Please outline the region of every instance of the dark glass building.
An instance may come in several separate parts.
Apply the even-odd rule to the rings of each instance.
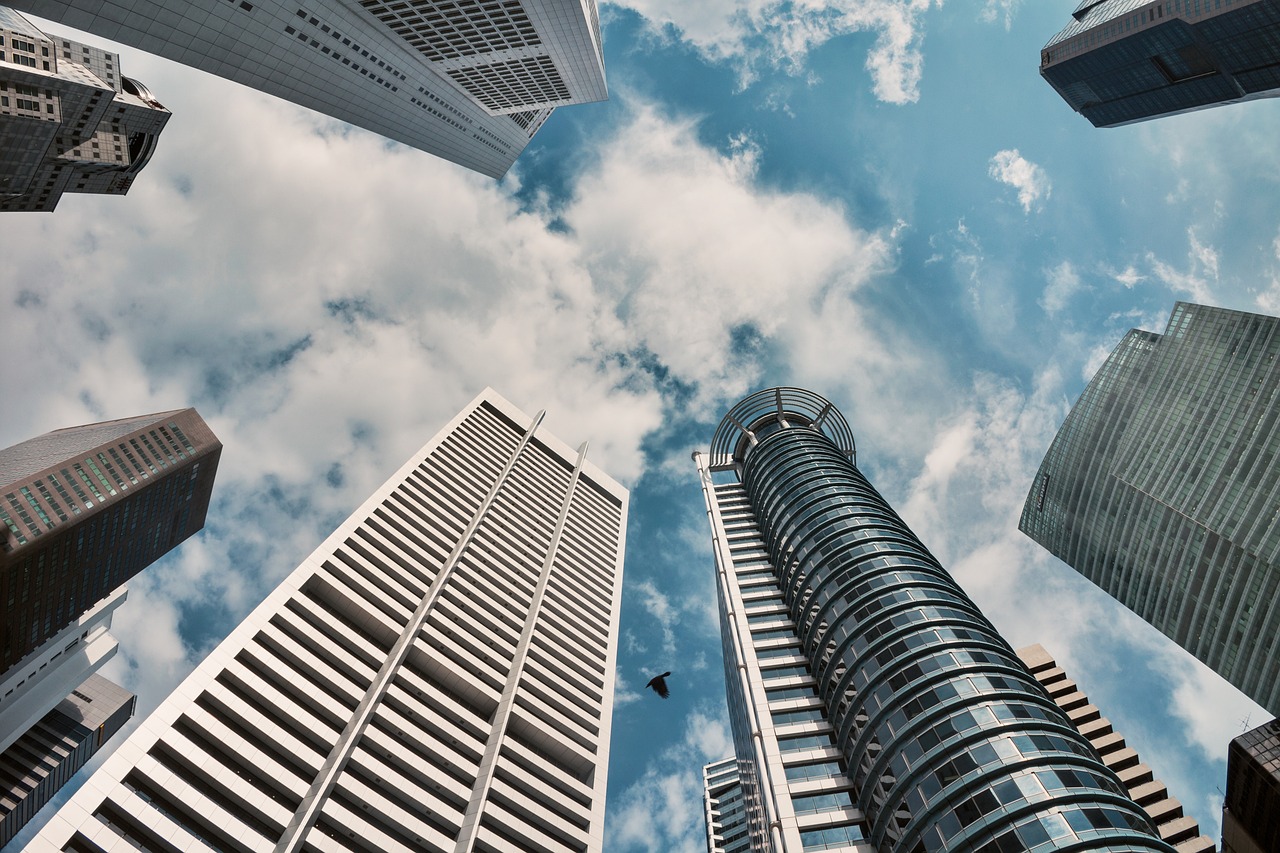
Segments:
[[[1218,105],[1276,96],[1280,87],[1280,0],[1081,0],[1073,14],[1073,20],[1042,49],[1040,72],[1069,105],[1099,127],[1111,127]]]
[[[0,451],[0,643],[0,675],[33,652],[126,581],[203,527],[222,445],[193,408],[56,430]]]
[[[1228,749],[1227,789],[1223,817],[1223,853],[1272,853],[1280,849],[1280,720],[1273,720],[1234,739]]]
[[[825,398],[799,389],[777,388],[755,393],[734,406],[717,428],[709,454],[695,453],[707,503],[715,550],[728,702],[753,851],[976,851],[980,853],[1052,850],[1172,851],[1116,778],[993,627],[857,468],[853,434],[840,414]]]
[[[1191,653],[1274,714],[1280,707],[1280,319],[1177,302],[1164,335],[1132,329],[1102,365],[1068,415],[1041,464],[1024,505],[1018,528]]]

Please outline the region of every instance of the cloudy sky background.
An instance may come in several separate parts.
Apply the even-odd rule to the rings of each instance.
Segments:
[[[559,111],[499,183],[219,79],[121,47],[123,72],[144,82],[174,114],[149,165],[126,198],[66,195],[55,214],[6,214],[0,219],[1,447],[61,426],[195,405],[226,445],[206,531],[136,579],[114,625],[122,650],[105,672],[138,693],[143,716],[326,534],[483,387],[490,384],[573,445],[590,438],[594,460],[633,488],[606,834],[610,852],[702,850],[700,766],[730,751],[706,515],[689,453],[708,442],[720,414],[746,392],[774,384],[806,386],[836,401],[854,428],[861,466],[1015,646],[1041,641],[1216,839],[1228,739],[1269,716],[1015,530],[1033,472],[1073,399],[1128,327],[1162,330],[1175,299],[1280,313],[1280,102],[1259,102],[1104,132],[1073,113],[1037,75],[1038,50],[1068,19],[1072,2],[944,3],[921,0],[635,0],[602,8],[611,101]],[[669,702],[639,693],[649,674],[674,669]]]

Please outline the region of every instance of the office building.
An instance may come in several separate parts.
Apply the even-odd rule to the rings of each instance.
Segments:
[[[1190,652],[1272,713],[1280,710],[1280,331],[1280,319],[1179,302],[1164,333],[1130,330],[1102,365],[1068,415],[1040,465],[1018,523],[1022,531]]]
[[[410,851],[601,850],[628,492],[586,459],[586,446],[572,450],[511,404],[487,389],[349,517],[235,629],[101,767],[39,833],[30,850],[109,851],[125,836],[146,849],[215,849],[221,851]]]
[[[123,75],[118,54],[62,37],[46,34],[17,12],[0,5],[0,211],[53,211],[64,192],[124,195],[150,159],[170,114],[141,83]]]
[[[0,636],[0,673],[9,670],[137,573],[203,527],[222,446],[194,409],[184,409],[56,430],[0,450],[0,600],[4,601],[3,632]]]
[[[1227,787],[1223,815],[1223,838],[1222,853],[1272,853],[1280,849],[1280,720],[1273,720],[1235,738],[1228,747]]]
[[[1089,742],[1107,767],[1112,770],[1124,785],[1130,797],[1142,807],[1164,841],[1174,846],[1178,853],[1215,853],[1215,845],[1209,837],[1201,834],[1197,820],[1184,813],[1182,803],[1170,795],[1165,784],[1156,779],[1150,767],[1142,762],[1136,750],[1128,746],[1124,737],[1113,729],[1112,724],[1042,646],[1038,644],[1017,650],[1019,657],[1076,728]]]
[[[52,710],[0,754],[0,846],[9,843],[15,835],[52,797],[133,715],[136,700],[132,694],[96,673],[79,685]]]
[[[495,177],[503,175],[555,107],[606,99],[607,95],[596,0],[235,0],[99,0],[90,4],[66,0],[17,0],[15,5],[34,14],[227,78]]]
[[[1067,103],[1097,127],[1111,127],[1221,105],[1280,95],[1280,0],[1081,0],[1067,26],[1042,49],[1040,73]]]
[[[126,600],[127,590],[121,586],[78,617],[14,666],[0,675],[0,751],[4,751],[50,710],[117,653],[118,644],[110,629],[114,613]]]
[[[731,757],[703,767],[704,813],[707,836],[707,853],[744,853],[751,850],[746,814],[739,777],[736,758]]]
[[[109,632],[112,616],[127,596],[123,583],[203,527],[221,446],[193,408],[55,430],[0,451],[0,656],[0,751],[11,745],[116,653],[117,643]]]
[[[712,528],[730,720],[753,851],[1019,851],[1038,847],[1170,851],[1148,818],[992,626],[858,469],[853,435],[839,410],[814,392],[777,387],[750,395],[730,409],[716,430],[709,453],[695,453]]]

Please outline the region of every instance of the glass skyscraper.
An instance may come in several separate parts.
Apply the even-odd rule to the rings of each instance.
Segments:
[[[1124,788],[983,615],[858,470],[853,435],[841,414],[824,398],[801,389],[775,388],[753,394],[732,407],[716,430],[709,453],[695,453],[712,527],[730,717],[752,851],[952,851],[1127,850],[1171,851]]]
[[[1019,528],[1272,712],[1280,712],[1280,436],[1280,319],[1178,302],[1164,334],[1131,329],[1094,376],[1060,428],[1039,468],[1023,509]]]
[[[1218,105],[1280,95],[1280,0],[1082,0],[1073,13],[1073,20],[1042,49],[1040,73],[1071,106],[1099,127],[1110,127]]]

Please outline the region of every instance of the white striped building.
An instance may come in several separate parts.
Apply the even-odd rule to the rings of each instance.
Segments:
[[[46,826],[30,850],[111,853],[115,851],[506,851],[601,850],[628,492],[585,458],[586,445],[574,452],[493,391],[487,389],[357,510],[254,611],[139,728]]]

